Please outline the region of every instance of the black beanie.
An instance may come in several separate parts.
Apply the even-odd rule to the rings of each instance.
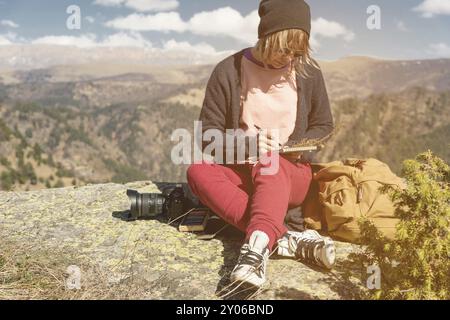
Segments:
[[[309,36],[311,29],[311,18],[309,5],[303,0],[262,0],[259,7],[259,15],[261,19],[258,30],[258,38],[260,39],[263,37],[275,32],[287,29],[303,29]]]

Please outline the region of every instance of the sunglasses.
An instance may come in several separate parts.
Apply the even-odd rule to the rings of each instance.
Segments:
[[[279,53],[286,56],[293,56],[294,58],[298,58],[302,56],[303,55],[303,51],[293,51],[289,49],[285,48],[279,50]]]

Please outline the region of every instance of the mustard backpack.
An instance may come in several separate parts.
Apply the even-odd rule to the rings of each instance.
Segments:
[[[394,215],[394,205],[387,193],[383,193],[378,189],[385,185],[391,185],[402,189],[406,187],[404,180],[394,174],[386,164],[376,159],[371,158],[365,159],[348,158],[343,161],[336,161],[328,163],[314,164],[318,170],[315,174],[308,197],[305,201],[302,209],[306,226],[313,229],[326,229],[330,236],[338,240],[357,243],[360,235],[358,221],[360,217],[367,217],[387,238],[394,238],[396,224],[398,220]]]

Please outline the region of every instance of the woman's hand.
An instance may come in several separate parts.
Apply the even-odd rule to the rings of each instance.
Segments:
[[[259,159],[263,155],[269,152],[270,151],[279,150],[281,149],[281,145],[278,141],[277,137],[274,136],[269,133],[266,135],[262,133],[266,132],[258,127],[257,142],[257,156],[252,156],[248,158],[249,162],[252,164],[256,164]]]
[[[279,150],[281,149],[281,145],[279,142],[278,137],[273,136],[269,131],[266,136],[264,133],[263,135],[261,129],[258,134],[258,140],[257,138],[258,144],[258,154],[260,158],[263,154],[264,154],[270,151]]]

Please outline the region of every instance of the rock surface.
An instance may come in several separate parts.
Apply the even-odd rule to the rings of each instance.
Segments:
[[[27,242],[50,251],[71,253],[73,265],[85,265],[86,261],[104,271],[110,284],[125,283],[131,279],[145,289],[142,298],[147,299],[351,299],[359,298],[366,276],[346,261],[347,255],[359,246],[336,242],[337,264],[335,270],[328,272],[307,266],[295,260],[278,258],[273,254],[268,265],[268,281],[261,291],[251,293],[247,292],[229,291],[228,276],[236,261],[243,236],[231,227],[210,241],[199,240],[195,234],[179,232],[175,227],[161,220],[141,220],[129,222],[116,217],[130,208],[130,203],[126,193],[128,187],[144,192],[161,192],[153,182],[143,181],[124,185],[111,183],[72,188],[51,189],[27,192],[0,192],[0,235],[14,242]],[[81,286],[90,286],[85,281]],[[81,269],[82,274],[89,271]]]

